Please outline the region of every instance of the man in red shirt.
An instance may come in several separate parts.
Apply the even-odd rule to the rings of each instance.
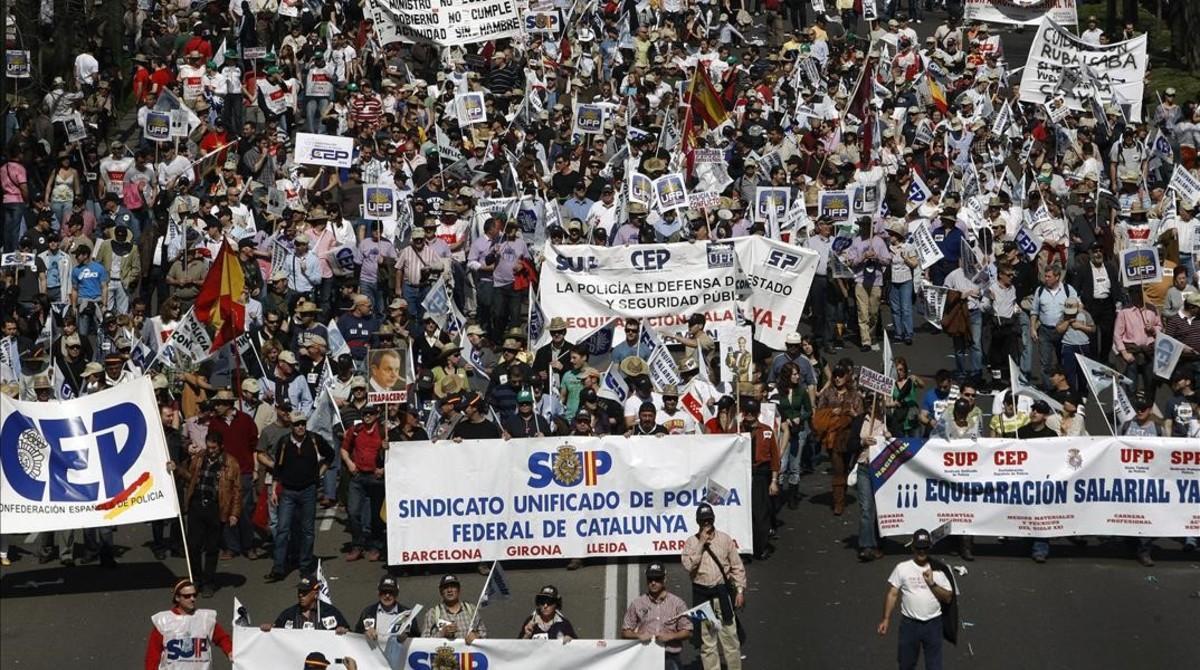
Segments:
[[[242,503],[242,512],[236,527],[227,527],[224,532],[224,548],[221,552],[221,560],[230,560],[236,555],[245,553],[248,558],[257,558],[264,554],[255,545],[255,534],[253,522],[256,499],[255,462],[255,451],[258,440],[258,430],[253,418],[236,408],[236,398],[230,389],[221,389],[212,400],[215,416],[209,421],[208,431],[222,434],[225,451],[236,459],[241,473]]]
[[[373,91],[369,81],[364,80],[357,85],[352,84],[347,88],[352,91],[358,90],[352,97],[350,103],[350,116],[355,130],[368,129],[373,129],[379,122],[383,115],[382,101],[377,93]]]
[[[197,50],[202,55],[202,62],[206,62],[212,59],[213,55],[213,48],[210,42],[204,35],[205,31],[201,25],[197,24],[193,31],[193,35],[184,45],[182,52],[186,54]]]
[[[383,545],[382,524],[377,521],[384,497],[383,467],[383,455],[381,451],[385,445],[384,428],[379,420],[380,406],[368,404],[363,408],[361,421],[347,430],[343,436],[340,456],[350,475],[347,509],[352,548],[345,558],[347,562],[360,560],[365,549],[367,560],[380,561]]]
[[[766,560],[775,549],[768,541],[768,535],[771,525],[771,497],[779,494],[777,479],[780,467],[781,453],[773,428],[758,421],[760,405],[757,399],[747,398],[741,401],[741,416],[742,432],[751,433],[752,447],[752,480],[751,497],[753,528],[753,552],[756,560]]]
[[[213,610],[196,608],[197,588],[190,580],[185,579],[178,582],[173,589],[172,608],[151,616],[153,627],[148,640],[144,664],[145,670],[163,670],[183,667],[201,669],[211,667],[212,649],[214,644],[222,650],[228,658],[232,659],[232,638],[217,621],[217,612]]]

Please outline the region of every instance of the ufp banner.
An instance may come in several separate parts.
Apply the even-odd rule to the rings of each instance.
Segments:
[[[870,468],[881,532],[885,535],[907,535],[920,528],[932,529],[950,520],[955,533],[969,535],[1033,537],[1084,535],[1135,536],[1195,536],[1200,534],[1200,440],[1178,438],[1082,437],[1021,440],[986,439],[977,441],[899,440],[872,448]]]
[[[759,236],[735,238],[734,243],[739,265],[738,286],[744,313],[751,316],[755,326],[755,339],[774,349],[783,350],[787,334],[794,332],[801,318],[819,258],[819,254],[809,249],[796,247]]]
[[[1147,60],[1147,36],[1143,35],[1127,41],[1104,45],[1094,45],[1083,42],[1046,15],[1038,26],[1020,82],[1020,101],[1042,105],[1062,92],[1068,106],[1074,110],[1090,110],[1093,97],[1102,102],[1129,106],[1131,120],[1140,121]],[[1062,84],[1069,76],[1079,82],[1068,90]]]
[[[335,659],[353,658],[360,670],[392,670],[379,645],[374,645],[363,635],[352,633],[340,635],[331,630],[315,630],[274,628],[269,632],[263,632],[257,627],[233,625],[233,670],[259,670],[263,668],[304,668],[307,655],[314,652],[322,653],[331,663]]]
[[[992,23],[1023,25],[1037,25],[1044,16],[1048,16],[1061,25],[1077,25],[1076,0],[964,0],[964,18],[970,21],[980,21]]]
[[[736,281],[736,256],[733,244],[728,242],[710,242],[705,244],[682,243],[611,247],[576,245],[557,247],[547,243],[544,248],[545,260],[542,265],[539,302],[547,318],[562,317],[568,321],[568,338],[586,334],[588,317],[616,317],[651,318],[698,313],[720,306],[729,307],[738,300]]]
[[[142,377],[111,389],[70,401],[26,402],[0,397],[0,527],[7,533],[23,533],[130,524],[176,516],[177,508],[174,480],[166,468],[168,457],[157,405],[149,377]]]
[[[751,545],[750,486],[750,445],[748,437],[733,435],[692,435],[657,437],[587,437],[465,441],[459,444],[395,443],[389,448],[386,475],[389,559],[393,564],[447,563],[556,557],[677,555],[687,537],[696,531],[693,509],[705,498],[708,481],[730,491],[716,503],[717,526],[731,535],[747,551]]]
[[[417,638],[406,641],[404,663],[399,670],[428,670],[445,667],[467,670],[557,670],[580,668],[591,670],[662,670],[664,662],[664,648],[656,644],[644,644],[636,640],[611,640],[577,639],[565,644],[558,640],[527,640],[481,639],[468,646],[463,640],[448,641],[435,638]]]

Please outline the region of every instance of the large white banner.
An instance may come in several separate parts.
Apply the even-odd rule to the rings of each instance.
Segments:
[[[0,398],[0,528],[6,533],[23,533],[131,524],[176,516],[177,502],[173,477],[167,471],[168,454],[150,377],[141,377],[108,390],[68,401],[30,402]]]
[[[307,164],[344,168],[348,168],[352,165],[355,138],[321,134],[305,133],[297,133],[295,144],[295,162],[299,164]]]
[[[1042,105],[1062,92],[1069,107],[1077,111],[1090,110],[1092,99],[1128,107],[1131,120],[1140,121],[1144,83],[1147,63],[1147,36],[1143,35],[1127,41],[1104,45],[1086,44],[1046,15],[1038,26],[1021,79],[1019,100]]]
[[[460,443],[394,443],[388,450],[386,474],[389,559],[394,564],[448,563],[557,557],[677,555],[687,537],[695,532],[694,507],[703,500],[710,480],[731,492],[716,504],[717,527],[729,533],[746,552],[751,546],[750,481],[750,438],[736,435],[689,435],[658,437],[586,437],[464,441]]]
[[[1021,440],[984,439],[979,441],[899,440],[872,448],[870,468],[881,532],[884,536],[906,535],[920,528],[931,529],[950,521],[955,534],[1018,537],[1050,537],[1084,535],[1171,537],[1200,535],[1200,440],[1179,438],[1083,437]]]
[[[964,18],[971,22],[978,21],[993,23],[1021,25],[1037,25],[1044,16],[1048,16],[1061,25],[1077,25],[1076,0],[964,0]]]
[[[367,17],[372,19],[382,45],[397,42],[422,42],[442,45],[467,44],[522,35],[522,22],[516,0],[371,0],[367,6]]]
[[[539,287],[539,303],[548,319],[562,316],[568,323],[568,338],[576,338],[592,330],[613,317],[652,318],[689,315],[720,307],[731,309],[738,299],[735,249],[731,242],[685,243],[609,247],[578,245],[557,247],[546,243]]]
[[[564,644],[559,640],[535,640],[481,639],[468,646],[462,639],[451,642],[436,638],[415,638],[406,643],[404,662],[398,670],[432,670],[436,667],[433,660],[440,657],[456,661],[451,667],[466,670],[562,670],[582,668],[589,670],[662,670],[664,662],[664,648],[656,644],[644,644],[637,640],[613,640],[577,639]]]
[[[336,659],[352,658],[360,670],[391,670],[390,664],[383,654],[381,647],[368,641],[364,635],[350,633],[338,636],[334,631],[275,628],[268,632],[263,632],[257,627],[234,625],[232,633],[233,639],[233,670],[260,670],[266,668],[304,668],[306,657],[313,652],[320,652],[331,663]],[[343,668],[345,664],[329,665],[330,668]]]
[[[800,321],[819,259],[819,254],[812,250],[798,247],[759,236],[736,238],[734,243],[739,265],[738,286],[743,299],[743,313],[750,317],[756,326],[755,339],[769,347],[779,350],[784,349],[786,335],[795,332]]]

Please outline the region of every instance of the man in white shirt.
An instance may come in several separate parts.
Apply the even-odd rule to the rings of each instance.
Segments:
[[[89,94],[98,83],[99,63],[92,53],[90,48],[86,48],[76,57],[74,65],[74,72],[78,89]]]
[[[887,634],[893,612],[899,602],[902,616],[899,633],[898,652],[899,668],[915,668],[922,648],[925,655],[925,669],[940,670],[942,666],[942,606],[950,603],[954,597],[953,589],[947,576],[941,570],[934,570],[930,564],[928,552],[932,545],[931,533],[923,529],[914,532],[912,540],[913,558],[897,565],[887,580],[890,586],[885,596],[884,612],[876,630],[881,637]]]
[[[1089,17],[1087,24],[1087,29],[1082,32],[1080,38],[1083,43],[1100,46],[1103,32],[1097,25],[1097,19],[1094,17]]]

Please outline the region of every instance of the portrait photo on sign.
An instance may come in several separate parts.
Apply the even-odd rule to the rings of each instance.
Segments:
[[[368,402],[374,404],[404,402],[407,396],[407,367],[404,349],[390,348],[386,349],[370,349],[367,354],[368,370]]]

